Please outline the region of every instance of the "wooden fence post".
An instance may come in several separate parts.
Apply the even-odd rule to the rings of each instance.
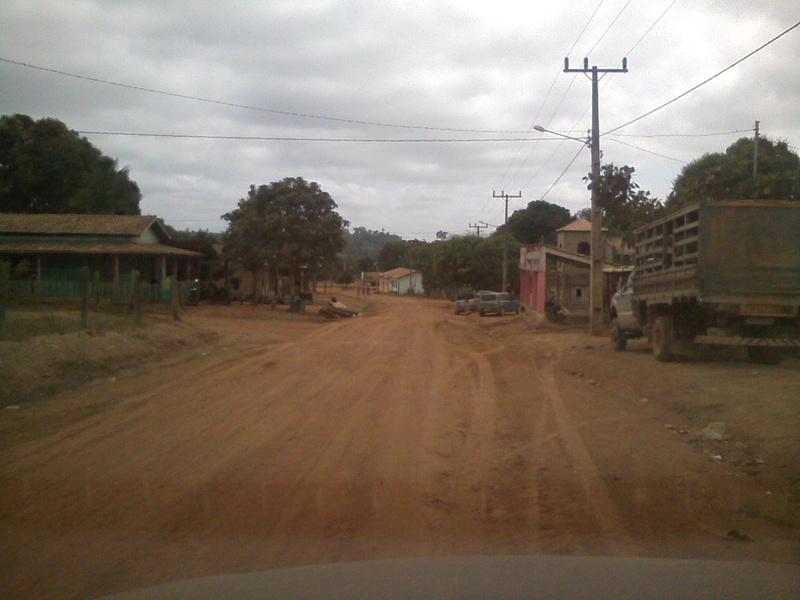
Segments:
[[[94,271],[93,281],[94,283],[95,302],[99,307],[101,300],[101,288],[100,271]]]
[[[90,273],[88,267],[85,266],[80,269],[80,295],[81,299],[80,303],[81,309],[81,325],[84,330],[88,327],[88,319],[89,287],[89,277]]]
[[[6,312],[9,298],[10,286],[10,262],[3,262],[0,265],[0,329],[4,322]]]
[[[173,270],[171,277],[171,300],[173,315],[173,319],[176,321],[181,321],[180,312],[180,291],[178,287],[178,276],[176,270]]]
[[[140,325],[142,321],[142,307],[140,283],[141,277],[139,270],[133,270],[131,278],[131,301],[133,316],[135,324]]]

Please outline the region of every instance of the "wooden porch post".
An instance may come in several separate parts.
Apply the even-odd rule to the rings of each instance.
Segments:
[[[113,265],[112,302],[118,302],[120,295],[120,262],[118,254],[114,254],[113,257],[114,264]]]

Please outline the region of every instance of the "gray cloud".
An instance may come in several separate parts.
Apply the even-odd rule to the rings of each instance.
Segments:
[[[491,198],[493,189],[524,192],[511,211],[545,194],[580,149],[579,142],[538,141],[534,123],[581,138],[590,126],[590,86],[587,78],[560,72],[565,54],[578,66],[586,54],[598,67],[616,67],[627,54],[630,73],[605,77],[601,84],[601,131],[606,131],[638,117],[710,77],[798,21],[796,7],[780,0],[757,3],[730,0],[678,1],[656,22],[671,2],[605,1],[590,22],[597,1],[551,2],[391,2],[295,1],[247,2],[6,0],[0,7],[0,58],[179,95],[219,101],[212,103],[109,85],[0,62],[0,111],[58,118],[80,131],[298,138],[411,139],[521,138],[526,141],[422,143],[180,139],[86,134],[92,143],[130,169],[144,194],[143,211],[163,216],[176,227],[223,229],[219,216],[233,208],[250,186],[297,175],[316,181],[337,200],[342,216],[354,225],[432,239],[438,229],[459,233],[478,220],[500,223],[503,203]],[[732,70],[671,105],[603,139],[604,161],[636,166],[638,183],[663,199],[683,164],[707,152],[721,151],[761,120],[763,134],[800,146],[796,109],[800,104],[800,71],[792,63],[800,51],[800,27]],[[575,211],[589,204],[582,178],[589,169],[588,151],[583,151],[545,198]],[[726,135],[697,136],[740,130]]]

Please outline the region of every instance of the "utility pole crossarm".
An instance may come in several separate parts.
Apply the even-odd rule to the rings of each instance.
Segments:
[[[588,67],[588,58],[584,58],[584,67],[575,69],[569,67],[569,58],[565,56],[564,63],[564,68],[563,72],[568,73],[589,73],[596,70],[599,73],[628,73],[627,64],[627,58],[623,58],[622,63],[622,68],[608,68],[600,69],[596,66]]]
[[[486,228],[485,224],[483,224],[479,222],[480,223],[474,224],[474,225],[470,223],[469,225],[469,229],[476,229],[477,233],[477,237],[480,237],[481,229]]]

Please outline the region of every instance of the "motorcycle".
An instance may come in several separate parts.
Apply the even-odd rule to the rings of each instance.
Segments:
[[[545,307],[545,313],[548,320],[554,323],[563,324],[565,320],[565,315],[563,310],[561,306],[553,300],[551,299],[546,302]]]

